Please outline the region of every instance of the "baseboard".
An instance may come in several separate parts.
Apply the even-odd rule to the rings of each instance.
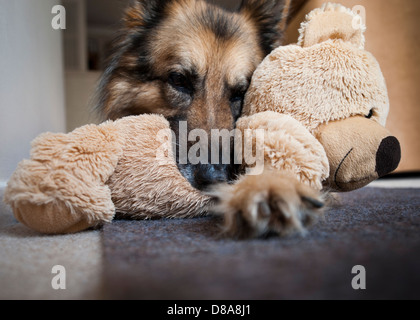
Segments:
[[[380,179],[380,180],[399,179],[407,179],[416,178],[420,178],[420,171],[411,171],[407,172],[399,172],[391,174],[388,175],[381,178]]]

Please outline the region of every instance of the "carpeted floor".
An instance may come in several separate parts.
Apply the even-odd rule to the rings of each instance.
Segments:
[[[341,206],[330,211],[323,222],[313,229],[306,238],[296,236],[284,239],[253,240],[240,242],[220,239],[217,221],[210,218],[191,220],[159,221],[116,221],[100,231],[90,231],[73,235],[51,237],[38,234],[17,223],[8,208],[0,202],[0,299],[89,299],[112,298],[177,299],[260,299],[299,298],[420,298],[420,205],[420,189],[366,189],[342,196]],[[65,266],[67,273],[67,290],[56,291],[51,288],[51,268],[57,264]],[[350,271],[354,265],[364,265],[367,271],[367,291],[354,291],[350,284],[353,276]],[[419,184],[417,180],[407,185],[417,188]],[[396,186],[394,181],[381,187]]]
[[[292,299],[322,298],[339,299],[420,298],[420,189],[386,189],[366,188],[355,192],[342,195],[340,205],[326,214],[325,221],[316,226],[305,238],[295,236],[284,239],[271,238],[267,240],[235,241],[219,239],[217,221],[211,218],[191,220],[157,221],[117,221],[104,227],[103,235],[105,296],[114,299]],[[367,273],[367,291],[354,291],[351,285],[352,277],[351,271],[354,265],[364,265]]]
[[[102,253],[100,231],[89,231],[72,235],[58,236],[45,236],[31,230],[16,221],[10,209],[3,204],[3,191],[0,187],[0,299],[55,299],[97,299],[102,297]],[[65,266],[66,272],[66,290],[53,290],[51,283],[53,278],[52,269],[55,265]]]

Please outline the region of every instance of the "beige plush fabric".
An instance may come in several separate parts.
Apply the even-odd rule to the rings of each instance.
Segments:
[[[364,49],[365,39],[364,32],[367,30],[361,17],[348,8],[338,4],[330,3],[326,3],[323,8],[316,9],[310,12],[306,17],[306,21],[302,23],[299,32],[298,46],[309,47],[325,41],[329,39],[341,39],[352,44],[360,49]]]
[[[110,121],[98,126],[90,125],[78,129],[69,134],[56,134],[48,133],[40,136],[33,142],[30,160],[25,160],[20,164],[8,183],[4,199],[12,208],[18,220],[34,230],[49,234],[57,234],[77,232],[112,221],[116,213],[127,214],[134,218],[187,217],[203,215],[209,199],[194,189],[180,173],[175,162],[170,143],[166,152],[158,153],[163,143],[157,134],[161,131],[168,133],[169,123],[160,115],[143,115],[135,117],[128,117],[114,122]]]
[[[345,191],[358,189],[379,178],[377,170],[377,152],[382,142],[386,138],[391,136],[390,132],[384,127],[364,117],[352,117],[345,120],[334,122],[321,126],[317,133],[317,138],[324,147],[326,151],[330,164],[331,171],[327,180],[324,184],[331,189],[339,191]]]
[[[382,139],[387,137],[388,133],[376,128],[385,123],[389,108],[386,85],[378,64],[374,57],[363,49],[363,30],[351,32],[350,24],[355,15],[339,5],[327,5],[308,16],[308,21],[303,25],[301,42],[305,47],[293,45],[276,49],[264,60],[255,73],[245,101],[244,117],[239,123],[240,128],[265,129],[264,161],[270,168],[288,174],[281,185],[287,189],[290,173],[297,177],[297,182],[301,182],[319,191],[329,175],[334,181],[327,186],[345,192],[362,187],[376,178],[377,164],[381,163],[379,172],[386,174],[398,163],[399,144],[395,138],[385,141],[385,148],[381,146]],[[144,115],[80,128],[69,134],[45,134],[35,140],[30,159],[22,162],[8,184],[5,200],[13,209],[17,220],[42,233],[71,233],[112,221],[116,213],[133,218],[149,219],[156,218],[180,218],[201,216],[207,212],[210,199],[191,186],[178,170],[174,157],[171,143],[167,143],[167,149],[162,152],[162,136],[169,136],[169,124],[162,116]],[[317,209],[321,206],[317,198],[305,188],[296,188],[302,191],[299,200]],[[354,130],[348,124],[349,118],[371,116]],[[347,151],[347,143],[360,140],[356,150]],[[380,162],[377,157],[389,151],[396,154]],[[371,143],[360,143],[366,135]],[[333,123],[337,130],[325,129]],[[274,192],[283,192],[283,188],[273,188]],[[248,193],[242,192],[242,197],[246,198]],[[241,184],[250,186],[255,182]],[[265,174],[270,177],[269,169]]]
[[[167,144],[166,152],[160,152],[164,139],[159,138],[169,137],[169,124],[162,116],[150,116],[129,117],[118,121],[121,134],[126,140],[123,151],[123,155],[107,184],[112,191],[112,198],[118,213],[130,216],[130,218],[148,219],[165,218],[184,218],[204,215],[209,199],[197,190],[192,187],[179,171],[173,156],[172,143]]]
[[[243,117],[239,120],[237,125],[240,130],[252,129],[255,135],[256,129],[263,129],[265,133],[264,138],[264,157],[267,166],[282,172],[290,172],[302,182],[318,190],[322,189],[322,182],[328,178],[329,174],[329,162],[323,146],[320,143],[302,124],[295,119],[287,115],[271,111],[258,113],[249,117]],[[255,145],[252,149],[255,150]]]
[[[22,161],[8,183],[4,199],[12,208],[18,221],[37,231],[44,233],[68,233],[80,231],[112,220],[115,213],[115,207],[111,200],[111,192],[105,184],[113,172],[122,154],[122,146],[124,142],[115,123],[108,122],[99,126],[93,125],[84,126],[69,134],[59,134],[47,133],[40,136],[32,142],[31,159]]]
[[[370,110],[374,109],[374,120],[385,125],[389,110],[389,103],[385,81],[378,63],[371,54],[341,39],[329,39],[324,42],[305,48],[295,45],[280,47],[272,52],[262,63],[253,76],[252,83],[246,98],[244,114],[248,115],[266,111],[275,111],[293,116],[312,132],[322,123],[339,120],[358,115],[365,116],[369,114]]]
[[[420,0],[339,0],[341,4],[356,11],[361,9],[365,11],[367,29],[365,35],[367,41],[365,46],[366,50],[372,53],[378,61],[386,80],[390,99],[390,112],[386,127],[400,140],[402,150],[402,156],[398,172],[420,171],[420,128],[419,124],[420,110],[418,103],[420,99],[419,85],[420,81],[420,19]],[[315,9],[320,7],[330,0],[309,0],[299,13],[291,22],[287,31],[287,43],[297,43],[299,36],[298,32],[301,22],[305,20],[305,16]]]
[[[384,128],[389,111],[389,102],[386,84],[378,62],[370,53],[364,50],[364,32],[367,27],[355,23],[357,16],[350,10],[338,4],[326,4],[322,8],[313,10],[302,24],[300,30],[299,44],[280,47],[267,56],[255,72],[245,100],[244,113],[248,117],[245,123],[239,122],[242,130],[252,123],[254,128],[271,129],[265,123],[257,124],[263,118],[260,114],[273,118],[272,111],[293,117],[300,123],[302,127],[287,127],[283,120],[279,122],[284,129],[289,128],[288,137],[305,136],[306,144],[301,140],[302,151],[298,156],[292,153],[300,149],[284,134],[273,134],[273,139],[268,139],[266,150],[275,145],[281,152],[266,154],[266,161],[273,168],[293,172],[299,180],[311,186],[319,187],[322,182],[327,189],[339,191],[350,191],[364,186],[377,178],[378,162],[390,171],[399,162],[400,152],[398,141],[394,139],[386,152],[393,154],[385,159],[378,159],[378,154],[386,153],[379,150],[383,140],[392,134]],[[279,164],[294,162],[288,156],[295,156],[297,160],[292,170]],[[320,144],[324,147],[330,164],[327,168],[325,158],[321,158]],[[307,167],[313,171],[309,174],[302,169],[307,161]],[[315,137],[301,133],[307,129]],[[359,121],[352,121],[353,118],[363,118]],[[273,120],[270,126],[276,127]]]

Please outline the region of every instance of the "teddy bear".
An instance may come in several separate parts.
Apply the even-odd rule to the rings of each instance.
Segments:
[[[256,236],[271,233],[285,235],[296,232],[305,233],[306,227],[317,221],[324,211],[327,192],[347,192],[361,188],[378,178],[390,173],[398,167],[401,157],[400,143],[385,127],[389,109],[389,100],[385,81],[379,65],[375,58],[364,49],[366,28],[357,14],[339,4],[328,3],[308,14],[299,31],[300,36],[297,44],[280,47],[267,56],[254,73],[245,100],[243,114],[237,125],[241,132],[251,129],[255,145],[257,129],[264,130],[264,141],[261,147],[264,151],[264,172],[260,175],[244,176],[234,184],[219,187],[213,194],[219,201],[214,210],[225,215],[225,229],[228,234],[239,237]]]
[[[15,216],[18,221],[39,232],[49,234],[60,234],[73,233],[100,226],[113,220],[116,214],[134,219],[183,218],[198,217],[204,215],[210,198],[194,189],[180,173],[172,153],[172,143],[166,143],[170,129],[169,121],[159,115],[142,115],[128,117],[115,121],[108,121],[100,125],[87,125],[67,134],[44,133],[32,142],[31,158],[21,162],[9,181],[5,193],[4,199],[12,208]],[[163,145],[167,149],[157,152]]]
[[[252,149],[258,147],[257,131],[263,131],[263,170],[252,164],[246,164],[246,174],[233,183],[217,185],[207,193],[202,193],[192,187],[178,170],[168,121],[159,115],[132,116],[98,125],[87,125],[67,134],[45,133],[33,141],[30,159],[21,162],[9,181],[4,199],[12,208],[17,220],[29,227],[42,233],[57,234],[77,232],[111,222],[116,215],[136,219],[181,218],[201,217],[211,213],[223,215],[225,233],[238,238],[259,236],[269,233],[282,235],[305,231],[306,227],[318,219],[324,209],[324,190],[349,191],[362,187],[375,179],[392,171],[398,166],[401,152],[398,140],[384,128],[389,108],[386,85],[377,61],[364,48],[364,28],[353,29],[352,22],[355,16],[351,11],[339,5],[328,4],[322,8],[314,10],[302,25],[299,43],[274,50],[256,70],[245,100],[243,114],[237,124],[239,135],[250,134]],[[242,150],[235,155],[240,159],[244,155]]]

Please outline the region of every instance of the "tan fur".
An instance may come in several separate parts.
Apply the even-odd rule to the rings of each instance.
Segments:
[[[170,18],[156,31],[153,43],[154,58],[164,68],[171,65],[171,57],[185,57],[188,63],[196,65],[200,74],[207,74],[212,68],[217,70],[218,72],[239,74],[231,69],[236,67],[249,69],[247,71],[252,73],[263,58],[263,54],[256,44],[258,43],[257,30],[240,13],[231,13],[230,16],[232,23],[238,26],[241,31],[236,38],[226,40],[217,38],[215,34],[204,25],[190,18],[198,15],[197,13],[206,10],[209,5],[204,1],[185,0],[187,1],[175,1],[168,9]],[[244,59],[247,63],[231,63],[234,58]],[[214,8],[213,10],[221,15],[226,14],[221,8]],[[177,30],[176,34],[172,30]]]
[[[142,12],[144,12],[144,3],[139,1],[133,1],[133,4],[126,9],[124,17],[125,27],[128,29],[135,29],[135,28],[144,26],[144,20],[142,16]]]
[[[355,15],[351,11],[339,5],[327,4],[323,8],[315,10],[307,16],[307,21],[302,24],[300,43],[276,49],[267,56],[255,72],[245,100],[244,117],[237,122],[240,130],[251,129],[265,129],[264,156],[267,171],[263,175],[242,177],[234,186],[226,186],[214,192],[221,199],[215,211],[227,214],[225,226],[229,234],[235,234],[244,228],[255,235],[270,231],[280,234],[303,230],[301,221],[308,213],[299,215],[299,201],[310,198],[309,203],[316,204],[309,210],[309,216],[317,216],[322,198],[319,192],[323,186],[338,191],[349,191],[363,187],[378,177],[378,156],[387,151],[395,153],[385,157],[389,167],[395,166],[400,153],[398,141],[394,138],[382,150],[379,145],[392,135],[384,128],[389,109],[389,103],[385,81],[378,63],[372,55],[364,50],[364,27],[355,31],[352,24]],[[288,225],[278,223],[292,217],[300,220]],[[265,208],[266,216],[257,215],[259,206]],[[283,199],[278,203],[272,199]]]
[[[241,84],[244,91],[253,72],[262,59],[267,50],[278,37],[276,12],[268,13],[252,2],[245,13],[230,13],[217,8],[203,1],[187,0],[166,1],[163,8],[152,7],[160,2],[134,1],[126,13],[122,32],[100,86],[98,96],[98,108],[107,118],[118,119],[127,116],[146,113],[158,113],[168,118],[182,118],[188,120],[190,127],[205,129],[233,129],[237,114],[233,115],[231,108],[232,91]],[[106,123],[100,126],[87,126],[68,134],[50,134],[39,137],[34,144],[32,158],[21,163],[8,184],[5,201],[11,205],[19,221],[36,230],[46,233],[58,233],[75,232],[111,221],[116,213],[137,218],[184,217],[200,216],[204,214],[210,199],[194,189],[180,173],[169,149],[167,158],[156,159],[156,150],[160,145],[155,136],[159,129],[169,130],[169,123],[161,116],[145,115]],[[198,73],[197,81],[204,84],[194,94],[195,101],[186,108],[176,101],[174,87],[169,84],[170,73],[193,66]],[[227,31],[215,23],[220,21],[227,22]],[[265,27],[263,35],[260,30],[261,26]]]
[[[295,46],[280,48],[268,56],[256,72],[246,100],[246,116],[239,121],[240,128],[265,129],[264,158],[267,167],[262,175],[241,177],[234,185],[224,185],[212,192],[220,199],[213,211],[224,214],[226,231],[231,236],[241,237],[258,236],[271,232],[283,235],[302,231],[322,214],[323,196],[319,190],[329,171],[334,174],[334,185],[342,190],[361,187],[372,178],[374,150],[387,133],[380,125],[385,123],[389,107],[385,84],[376,60],[353,43],[338,39],[325,41],[306,48]],[[59,233],[74,232],[111,221],[116,212],[125,216],[145,219],[201,216],[207,212],[212,204],[210,199],[193,188],[178,170],[171,147],[159,154],[163,142],[158,137],[158,132],[169,132],[170,124],[160,115],[143,115],[105,123],[99,126],[85,126],[69,134],[44,134],[34,141],[30,159],[21,163],[9,182],[5,195],[5,202],[12,206],[17,219],[31,228],[46,233]],[[208,67],[207,72],[213,76],[208,85],[215,90],[221,85],[219,61],[215,59]],[[192,107],[190,111],[198,117],[209,117],[209,129],[215,119],[224,114]],[[216,92],[202,96],[198,101],[202,103],[219,101],[221,95]],[[229,46],[225,46],[213,55],[230,61],[224,54]],[[398,147],[394,140],[392,146],[386,145],[398,154]],[[309,35],[314,22],[302,29]],[[363,119],[373,109],[372,119]],[[344,155],[350,146],[356,150]],[[194,50],[185,46],[179,43],[183,50]],[[394,166],[398,157],[391,158]],[[336,29],[331,36],[339,34]],[[324,14],[321,9],[316,15]],[[195,63],[200,63],[197,55]]]
[[[110,99],[110,105],[115,105],[122,104],[129,100],[136,104],[142,104],[142,113],[166,114],[167,117],[175,116],[177,112],[176,108],[172,110],[167,108],[167,104],[165,100],[162,96],[161,91],[157,82],[145,83],[139,86],[132,86],[132,84],[124,81],[113,83],[113,92],[125,92],[125,95],[113,95]],[[117,119],[121,117],[118,110],[111,118]],[[130,112],[138,112],[135,110],[127,110]]]
[[[385,81],[377,61],[370,53],[364,50],[364,27],[355,31],[351,25],[355,16],[350,10],[338,5],[329,4],[308,14],[307,21],[302,24],[300,45],[293,45],[278,48],[265,58],[254,74],[251,85],[246,97],[244,114],[253,115],[269,110],[293,117],[317,137],[327,152],[330,168],[330,175],[318,180],[318,186],[322,181],[329,188],[339,191],[350,191],[364,186],[378,178],[376,171],[376,153],[382,140],[391,135],[384,127],[389,111],[389,101]],[[283,144],[284,149],[296,148],[286,143],[279,138],[278,144]],[[364,118],[372,110],[372,118],[368,120]],[[291,135],[298,135],[295,129]],[[284,161],[282,156],[277,161]],[[335,39],[326,38],[326,35]],[[356,117],[354,120],[345,120]],[[299,180],[303,181],[298,173]]]
[[[130,80],[117,76],[107,85],[108,96],[103,110],[107,117],[114,120],[124,116],[148,113],[162,114],[168,119],[182,114],[183,108],[174,106],[175,102],[166,91],[165,79],[169,73],[191,67],[195,67],[200,79],[205,79],[205,87],[195,95],[193,103],[189,107],[186,117],[191,127],[203,129],[208,131],[212,129],[233,129],[234,120],[230,114],[229,94],[227,85],[234,86],[240,81],[247,82],[264,56],[259,44],[258,31],[252,18],[242,13],[229,13],[204,1],[198,0],[178,0],[169,3],[164,14],[166,18],[150,35],[149,59],[156,77],[156,81],[140,82]],[[215,14],[229,17],[231,24],[241,30],[234,37],[227,39],[221,39],[204,24],[198,20],[210,6]],[[144,3],[137,2],[127,10],[125,20],[126,32],[134,33],[136,28],[143,26]],[[125,54],[121,59],[120,65],[131,69],[135,72],[137,56],[136,52]]]
[[[115,213],[115,208],[111,198],[111,192],[105,184],[114,171],[122,152],[122,146],[124,142],[114,123],[108,122],[99,126],[91,125],[80,128],[69,134],[56,134],[48,133],[40,136],[32,143],[31,159],[21,162],[9,181],[4,199],[13,209],[16,217],[19,221],[36,230],[45,233],[64,233],[83,230],[112,220]]]
[[[351,10],[339,4],[327,3],[321,8],[314,10],[307,15],[306,20],[301,26],[299,31],[300,35],[298,42],[298,45],[304,47],[309,47],[322,42],[332,39],[341,39],[361,49],[364,49],[365,40],[364,33],[366,31],[366,27],[358,15]],[[327,28],[324,26],[334,26]],[[354,26],[358,26],[358,28],[354,28]]]
[[[120,130],[120,134],[125,138],[126,142],[123,147],[123,155],[120,159],[114,173],[106,183],[112,191],[112,199],[115,205],[117,213],[133,218],[144,219],[197,217],[205,214],[209,199],[193,188],[179,172],[172,154],[172,148],[166,156],[159,157],[157,152],[163,143],[157,139],[159,131],[164,130],[169,131],[169,124],[163,117],[148,115],[149,116],[127,117],[116,122]]]
[[[392,135],[386,128],[371,120],[358,116],[360,117],[353,117],[343,120],[321,125],[317,134],[317,138],[324,147],[331,165],[331,170],[328,178],[324,183],[329,189],[340,191],[349,191],[361,188],[379,177],[376,171],[376,153],[382,141]]]
[[[259,113],[249,117],[243,117],[238,121],[237,126],[241,131],[248,129],[256,130],[261,129],[265,130],[264,142],[264,158],[266,162],[265,166],[281,172],[290,172],[302,182],[307,185],[318,190],[322,190],[322,182],[328,178],[329,172],[329,164],[327,156],[323,147],[318,140],[305,129],[300,122],[287,115],[283,115],[276,112],[269,111]],[[253,150],[256,150],[254,145]]]
[[[231,13],[232,22],[238,25],[241,31],[237,38],[227,40],[219,39],[212,31],[188,17],[197,16],[196,12],[205,11],[208,5],[203,1],[176,1],[168,9],[170,18],[156,31],[153,40],[153,62],[160,67],[159,73],[164,75],[179,68],[184,68],[189,66],[197,68],[200,78],[206,78],[204,92],[198,93],[188,110],[188,118],[189,126],[206,130],[209,134],[211,129],[232,129],[233,120],[230,114],[229,98],[226,94],[225,85],[233,86],[240,80],[247,81],[263,58],[263,54],[258,45],[257,31],[239,13]],[[223,14],[222,9],[213,9],[217,12]],[[181,60],[183,65],[178,65]],[[172,30],[177,30],[176,34]]]
[[[280,47],[270,54],[263,62],[254,74],[251,86],[247,94],[244,113],[248,115],[265,111],[274,111],[291,115],[302,123],[313,133],[322,123],[339,120],[358,115],[364,116],[369,114],[370,109],[374,109],[374,120],[384,125],[389,111],[389,103],[385,81],[378,63],[373,56],[369,53],[341,40],[326,40],[328,41],[306,48],[292,45],[284,48]],[[276,77],[271,73],[272,69],[276,70]]]
[[[12,208],[18,220],[29,227],[42,233],[55,234],[76,232],[112,221],[116,213],[127,214],[134,218],[189,217],[204,215],[209,199],[193,188],[179,172],[170,149],[161,158],[157,158],[157,151],[162,144],[157,134],[161,130],[169,130],[169,124],[163,117],[155,115],[145,115],[136,117],[128,117],[115,122],[110,121],[99,126],[89,125],[76,130],[69,134],[43,134],[33,142],[31,160],[25,160],[20,164],[8,183],[4,199]]]
[[[316,198],[320,197],[317,191],[297,181],[294,174],[287,171],[275,171],[267,169],[262,175],[242,177],[235,185],[226,185],[216,189],[212,194],[222,200],[212,210],[222,213],[225,219],[224,231],[228,236],[239,238],[257,237],[270,232],[275,232],[280,235],[284,236],[297,231],[304,233],[306,228],[321,217],[323,210],[313,208],[310,203],[306,202],[305,198]]]

